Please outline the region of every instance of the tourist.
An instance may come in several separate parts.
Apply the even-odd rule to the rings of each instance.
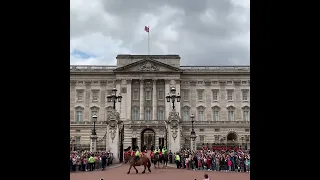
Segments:
[[[219,171],[228,172],[250,172],[250,156],[249,151],[243,151],[239,149],[227,149],[221,148],[220,150],[210,149],[203,148],[204,150],[191,151],[187,149],[182,150],[176,153],[175,157],[177,168],[187,169],[194,170]]]

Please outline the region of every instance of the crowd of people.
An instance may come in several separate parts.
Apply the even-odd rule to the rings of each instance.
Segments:
[[[104,170],[106,166],[112,163],[112,153],[108,152],[101,151],[93,153],[92,153],[88,151],[71,151],[70,154],[70,172],[83,171],[89,171],[100,170]]]
[[[182,168],[183,169],[197,170],[218,171],[231,172],[229,171],[242,172],[250,172],[250,150],[242,150],[238,148],[234,149],[230,148],[224,148],[219,150],[215,149],[204,148],[201,150],[193,151],[187,150],[189,149],[184,149],[179,152],[173,154],[172,157],[175,161],[175,163],[178,169]]]
[[[175,163],[177,168],[180,169],[195,170],[218,171],[231,172],[229,171],[240,172],[250,172],[250,150],[241,150],[241,148],[229,147],[213,147],[203,146],[201,150],[192,151],[188,149],[182,149],[178,152],[172,153],[170,149],[168,152],[165,148],[157,148],[151,152],[150,157],[157,152],[161,155],[161,154],[165,153],[169,155],[169,163]],[[85,171],[104,170],[106,166],[112,163],[112,153],[108,152],[101,151],[93,153],[86,151],[71,151],[70,156],[70,172],[81,171]],[[136,151],[132,151],[131,147],[126,149],[125,156],[129,154],[136,156],[141,154]],[[141,152],[142,156],[148,153],[146,149]]]
[[[170,149],[168,153],[169,157],[169,163],[175,163],[178,169],[200,170],[215,171],[221,171],[228,172],[232,171],[237,172],[250,172],[250,150],[243,150],[239,147],[229,146],[218,146],[220,147],[212,146],[210,149],[209,146],[203,146],[201,150],[192,151],[187,149],[183,149],[179,152],[172,153]],[[167,153],[165,148],[155,148],[155,150],[151,151],[150,156],[152,156],[157,152],[159,152],[160,156],[163,152]],[[136,151],[128,151],[128,153],[134,154],[140,156],[139,151],[137,147]],[[147,154],[147,150],[142,150],[141,154],[142,156]]]

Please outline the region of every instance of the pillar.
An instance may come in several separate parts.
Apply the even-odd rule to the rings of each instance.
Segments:
[[[140,120],[145,120],[144,115],[144,98],[145,100],[144,95],[144,81],[142,78],[140,81]]]
[[[90,152],[96,152],[97,150],[97,135],[91,135],[90,138],[91,139],[90,146]]]
[[[131,99],[132,95],[131,90],[131,86],[132,80],[130,79],[128,80],[127,81],[127,116],[126,118],[127,120],[131,120],[131,116],[132,118],[131,113],[132,115],[131,111],[131,107],[132,109],[131,104]]]
[[[157,91],[156,86],[157,80],[154,79],[153,82],[153,86],[152,97],[153,95],[152,100],[152,112],[153,110],[152,116],[152,120],[156,120],[158,119],[157,116]]]

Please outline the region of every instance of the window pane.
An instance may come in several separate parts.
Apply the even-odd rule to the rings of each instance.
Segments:
[[[158,96],[160,100],[163,100],[164,98],[164,92],[161,88],[159,91],[159,95]]]

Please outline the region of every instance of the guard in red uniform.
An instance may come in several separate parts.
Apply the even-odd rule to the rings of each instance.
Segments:
[[[153,157],[153,153],[154,152],[150,151],[150,157]]]

